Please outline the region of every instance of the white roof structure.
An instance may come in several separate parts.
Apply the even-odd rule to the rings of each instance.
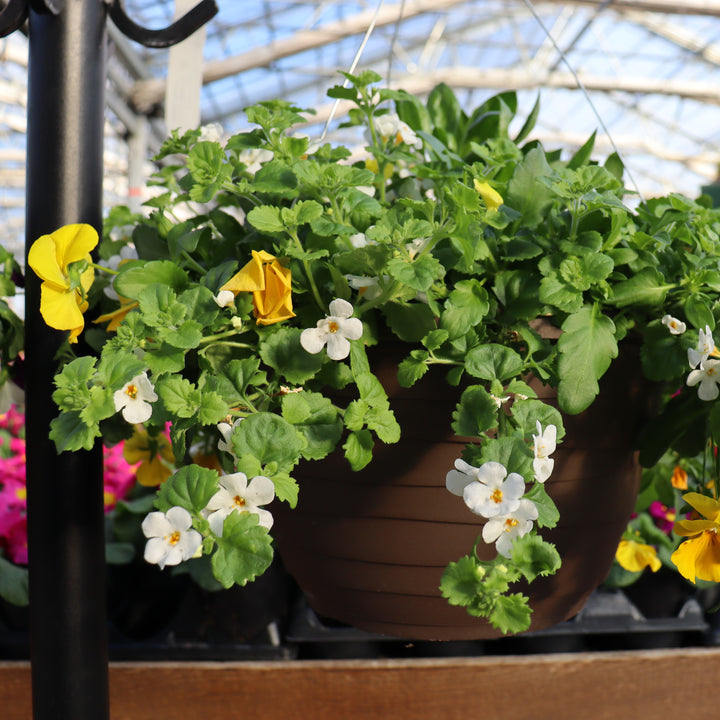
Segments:
[[[626,183],[646,197],[675,191],[695,197],[718,177],[720,162],[720,0],[409,0],[334,2],[318,0],[216,0],[220,10],[207,26],[201,62],[189,60],[200,84],[200,122],[219,122],[228,134],[247,128],[242,109],[256,102],[281,97],[317,111],[316,124],[331,115],[332,102],[325,96],[328,88],[343,81],[339,72],[350,70],[362,46],[357,69],[373,68],[392,86],[422,95],[441,81],[453,87],[467,110],[503,90],[518,90],[520,123],[539,97],[541,110],[532,136],[551,148],[577,149],[597,129],[595,153],[600,160],[617,148],[630,172]],[[136,191],[151,167],[147,164],[165,135],[166,90],[178,74],[168,70],[171,51],[145,48],[127,39],[111,23],[105,163],[107,204],[137,202]],[[0,42],[0,242],[21,252],[23,240],[27,39],[18,31]],[[194,0],[123,0],[128,17],[149,29],[170,25],[177,7],[193,7]],[[342,118],[342,105],[334,116],[330,133]],[[311,135],[323,127],[317,124],[303,130]]]

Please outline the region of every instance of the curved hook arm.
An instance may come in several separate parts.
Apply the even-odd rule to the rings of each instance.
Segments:
[[[9,0],[0,12],[0,37],[5,37],[21,27],[28,17],[29,11],[27,0]]]
[[[109,15],[113,22],[120,31],[129,38],[149,48],[166,48],[181,42],[201,27],[217,14],[218,8],[215,0],[201,0],[195,7],[166,28],[154,30],[143,27],[131,20],[126,13],[121,0],[113,0],[109,7]]]

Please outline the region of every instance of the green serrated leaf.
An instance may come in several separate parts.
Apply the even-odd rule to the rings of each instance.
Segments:
[[[216,551],[212,556],[212,567],[215,577],[225,589],[235,584],[242,586],[264,573],[272,561],[273,553],[271,538],[265,528],[257,525],[257,516],[251,513],[231,512],[224,521],[222,537],[217,540],[218,546]]]
[[[158,509],[165,512],[174,506],[182,507],[192,514],[198,514],[207,507],[208,502],[218,490],[219,475],[216,471],[196,465],[189,465],[180,468],[160,486],[155,503]]]
[[[567,318],[562,326],[563,333],[558,341],[559,357],[559,375],[561,379],[558,388],[558,401],[561,409],[571,414],[576,414],[587,408],[593,401],[599,391],[598,381],[618,354],[617,342],[615,338],[615,326],[611,319],[590,306],[585,306],[580,310]]]

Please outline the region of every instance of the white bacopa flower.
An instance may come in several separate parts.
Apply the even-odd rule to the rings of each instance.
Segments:
[[[334,299],[329,306],[330,314],[318,322],[315,328],[309,328],[302,331],[300,339],[302,347],[311,354],[318,354],[327,344],[327,353],[331,360],[341,360],[346,358],[350,351],[350,340],[357,340],[362,336],[363,328],[361,320],[352,317],[353,305],[342,299]]]
[[[533,464],[533,469],[536,481],[543,483],[549,478],[553,470],[554,464],[554,460],[548,456],[556,450],[557,429],[555,425],[551,424],[543,430],[540,422],[536,420],[537,435],[533,435],[533,451],[534,455]]]
[[[235,430],[244,419],[243,417],[239,417],[231,424],[227,422],[222,422],[217,424],[217,428],[223,438],[217,442],[217,446],[218,450],[234,455],[231,445],[231,438]]]
[[[275,493],[274,484],[269,478],[262,476],[256,476],[249,481],[246,475],[240,472],[220,477],[218,491],[210,500],[202,514],[207,514],[207,519],[211,530],[218,536],[222,536],[224,520],[233,512],[248,512],[258,515],[258,524],[270,530],[273,523],[272,513],[260,507],[269,503],[274,499]]]
[[[354,248],[361,248],[365,247],[369,245],[377,244],[377,242],[371,239],[367,238],[366,233],[355,233],[349,237],[349,241]]]
[[[152,407],[150,403],[156,401],[158,397],[145,371],[124,385],[122,389],[115,392],[113,398],[116,411],[122,411],[123,416],[126,421],[133,424],[146,422],[152,416]]]
[[[666,326],[671,334],[676,335],[683,334],[686,330],[686,324],[671,315],[667,314],[662,317],[661,323]]]
[[[218,306],[223,308],[232,306],[234,304],[235,296],[233,292],[229,290],[220,290],[216,296],[214,296],[214,300]]]
[[[538,510],[534,503],[527,499],[521,499],[516,510],[503,516],[497,516],[489,519],[482,529],[483,541],[489,544],[494,543],[499,554],[506,558],[510,557],[513,543],[516,538],[526,535],[532,528],[533,522],[538,516]]]
[[[210,123],[200,127],[199,141],[220,142],[224,133],[224,130],[221,124],[217,123]]]
[[[195,530],[191,529],[192,517],[187,510],[178,506],[169,509],[167,513],[159,512],[150,512],[142,522],[142,531],[148,539],[143,556],[147,562],[159,565],[161,569],[168,565],[176,565],[195,556],[202,543],[202,536]]]
[[[430,236],[423,238],[417,238],[406,244],[405,247],[409,254],[412,259],[419,253],[427,247],[431,240]]]
[[[348,274],[345,277],[350,287],[355,290],[359,290],[359,295],[367,300],[371,300],[377,297],[382,293],[382,289],[379,284],[378,277],[371,277]]]
[[[517,509],[525,489],[523,477],[516,473],[507,474],[507,469],[500,463],[492,461],[484,463],[480,468],[470,465],[461,459],[457,459],[454,464],[456,469],[449,471],[446,476],[446,487],[453,494],[462,497],[472,512],[487,517],[508,513]]]
[[[477,471],[476,481],[466,485],[463,491],[463,498],[465,503],[472,512],[486,518],[490,518],[500,515],[505,515],[516,510],[525,491],[525,485],[523,477],[517,473],[512,473],[508,475],[507,470],[502,464],[492,461],[483,464]]]
[[[273,152],[265,149],[253,148],[242,150],[238,157],[239,161],[245,164],[247,172],[248,172],[254,175],[262,166],[262,164],[271,160],[274,156]]]
[[[479,469],[469,464],[461,459],[456,459],[454,464],[455,469],[448,472],[446,476],[446,488],[453,494],[462,497],[466,486],[471,483],[477,481]]]
[[[701,400],[708,401],[715,400],[720,395],[720,391],[718,387],[720,383],[720,360],[711,359],[707,359],[700,363],[699,369],[692,370],[687,377],[686,384],[692,386],[698,385],[698,396]]]
[[[710,327],[706,325],[705,330],[699,330],[699,337],[697,349],[692,348],[688,349],[688,360],[691,368],[695,368],[707,359],[715,350],[715,346]]]
[[[512,398],[509,396],[499,397],[491,394],[491,398],[498,409],[500,409],[504,403],[510,400]]]
[[[401,121],[396,113],[389,113],[375,118],[375,126],[378,132],[384,141],[392,138],[395,144],[403,142],[410,146],[420,149],[422,148],[422,141],[410,127],[403,121]]]

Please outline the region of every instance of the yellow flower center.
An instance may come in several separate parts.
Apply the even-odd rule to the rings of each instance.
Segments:
[[[328,331],[332,333],[336,333],[339,329],[339,327],[338,323],[334,321],[330,321],[328,324]]]
[[[180,540],[181,536],[180,532],[176,530],[165,538],[168,543],[173,546],[177,544]]]
[[[129,383],[125,391],[125,392],[132,400],[136,399],[138,393],[138,389],[136,385]]]
[[[502,502],[503,496],[503,495],[502,491],[498,488],[493,491],[493,492],[491,496],[492,501],[493,501],[498,504]]]
[[[505,522],[505,531],[509,533],[512,529],[518,525],[518,521],[514,518],[507,518]]]
[[[246,502],[244,498],[238,495],[236,495],[233,499],[233,503],[235,506],[240,508],[245,506]]]
[[[709,376],[711,377],[718,373],[715,367],[708,367],[706,371],[707,376]]]

